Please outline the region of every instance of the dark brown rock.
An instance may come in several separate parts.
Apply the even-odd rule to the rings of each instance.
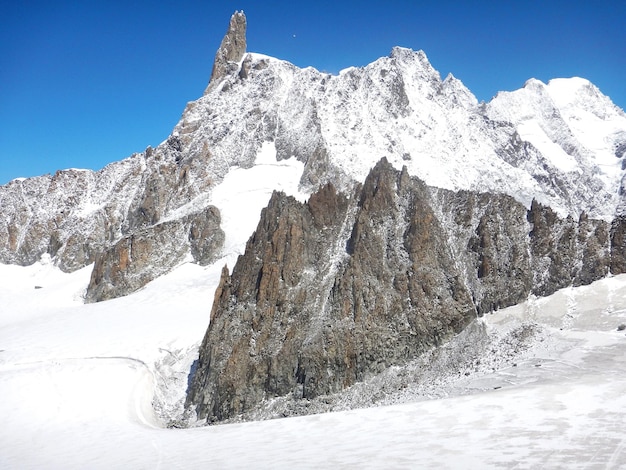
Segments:
[[[306,398],[340,390],[391,365],[403,362],[462,329],[476,314],[471,297],[457,275],[440,226],[428,204],[428,192],[422,183],[395,170],[384,160],[369,175],[358,198],[348,199],[328,184],[303,204],[276,192],[262,215],[259,225],[230,276],[224,270],[213,308],[211,322],[201,348],[199,363],[190,391],[188,403],[195,406],[199,417],[220,420],[251,409],[265,399],[290,393]]]
[[[190,250],[193,257],[196,262],[202,265],[206,265],[215,261],[216,257],[224,242],[224,234],[220,227],[221,217],[218,209],[213,206],[209,206],[206,210],[195,216],[189,218],[188,240],[190,245]]]
[[[298,352],[303,345],[316,313],[315,305],[319,305],[317,286],[323,283],[324,270],[316,270],[330,249],[323,234],[335,231],[336,219],[329,227],[319,212],[322,205],[327,204],[340,220],[346,217],[347,199],[329,186],[311,198],[312,209],[281,193],[274,193],[267,208],[263,210],[258,228],[249,241],[244,254],[239,259],[230,277],[225,268],[215,297],[211,318],[211,325],[202,345],[203,352],[193,388],[196,400],[202,403],[197,411],[202,415],[222,419],[255,406],[267,396],[284,395],[297,387]]]
[[[481,194],[474,197],[469,197],[467,203],[475,214],[478,222],[468,242],[468,250],[477,255],[473,262],[476,267],[475,276],[469,283],[479,313],[484,313],[501,308],[517,304],[527,298],[532,286],[532,276],[528,246],[528,231],[525,223],[526,209],[510,197],[500,194]]]
[[[190,251],[197,263],[206,264],[214,261],[223,244],[224,234],[220,227],[220,216],[217,208],[210,206],[202,212],[147,227],[121,239],[110,248],[97,255],[85,298],[86,302],[97,302],[126,295],[137,290],[158,277],[166,273],[184,261]]]
[[[532,293],[544,296],[563,286],[585,284],[606,275],[610,261],[608,225],[604,222],[589,219],[583,214],[578,221],[560,218],[551,210],[534,201],[530,211],[506,195],[448,191],[430,188],[404,171],[398,172],[383,158],[349,199],[328,183],[303,204],[278,192],[273,195],[231,276],[225,267],[212,309],[211,322],[201,347],[198,365],[190,385],[187,402],[201,420],[225,420],[249,411],[275,396],[310,398],[339,391],[388,367],[404,363],[429,348],[440,345],[465,328],[478,314],[518,303]],[[610,235],[615,244],[623,242],[622,226],[615,223]],[[613,258],[616,268],[621,261],[616,253]]]
[[[617,274],[626,273],[626,216],[619,216],[613,220],[610,231],[611,247],[610,251],[611,259],[610,269],[612,274]]]
[[[572,285],[585,285],[608,275],[611,261],[611,253],[608,224],[600,220],[591,220],[583,213],[576,222],[571,216],[561,220],[552,209],[534,201],[527,215],[532,228],[529,235],[534,277],[533,286],[533,293],[543,296],[553,294],[556,290]]]
[[[209,89],[227,75],[237,70],[237,64],[243,57],[246,51],[246,18],[242,10],[233,14],[230,20],[229,27],[216,54],[209,84]]]
[[[187,250],[186,246],[175,243],[171,246],[171,240],[181,239],[183,228],[179,222],[166,222],[145,229],[123,238],[107,250],[97,256],[95,262],[85,299],[88,302],[102,301],[128,294],[142,287],[150,281],[170,270],[184,258]]]

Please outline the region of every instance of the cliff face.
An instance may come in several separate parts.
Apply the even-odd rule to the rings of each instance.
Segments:
[[[275,193],[231,275],[225,267],[213,305],[210,325],[202,344],[198,365],[189,390],[187,405],[195,409],[199,419],[222,420],[250,410],[266,399],[289,394],[304,398],[339,391],[394,364],[401,364],[459,332],[480,313],[518,303],[532,293],[545,296],[566,285],[587,284],[606,275],[611,265],[618,266],[623,256],[623,247],[611,243],[609,224],[582,216],[577,220],[560,218],[550,209],[534,202],[530,211],[507,195],[449,191],[433,188],[382,160],[350,197],[337,192],[329,183],[303,204],[280,193]],[[621,239],[615,229],[613,239]]]
[[[246,51],[246,30],[247,26],[245,14],[242,12],[236,12],[232,16],[229,23],[229,27],[216,54],[212,70],[209,86],[214,85],[227,75],[237,70],[238,66],[237,62],[242,59]]]
[[[224,234],[220,227],[220,213],[214,206],[210,206],[200,213],[146,227],[123,238],[95,257],[94,267],[85,297],[86,302],[102,301],[122,296],[139,289],[152,280],[168,272],[182,263],[190,253],[195,262],[204,265],[214,262],[224,241]]]

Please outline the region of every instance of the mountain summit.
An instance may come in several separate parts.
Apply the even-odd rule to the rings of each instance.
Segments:
[[[228,31],[224,37],[216,54],[213,66],[209,85],[216,83],[230,72],[236,69],[238,63],[243,57],[246,50],[246,26],[247,28],[246,18],[243,11],[233,13],[230,21]]]

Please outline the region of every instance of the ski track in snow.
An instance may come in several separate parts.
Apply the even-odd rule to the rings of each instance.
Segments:
[[[521,321],[535,320],[551,333],[514,367],[459,378],[447,398],[318,415],[190,429],[165,429],[152,406],[160,361],[177,351],[194,351],[206,328],[212,292],[219,278],[219,269],[186,264],[129,297],[96,304],[82,305],[79,295],[89,281],[89,269],[66,275],[45,262],[26,267],[0,265],[0,390],[3,425],[0,431],[0,468],[196,468],[210,466],[221,468],[382,468],[555,468],[618,468],[626,464],[623,424],[626,413],[626,378],[622,373],[626,360],[626,336],[615,328],[626,321],[626,275],[609,278],[586,287],[565,289],[548,298],[531,299],[523,304],[484,317],[490,331],[505,331]]]

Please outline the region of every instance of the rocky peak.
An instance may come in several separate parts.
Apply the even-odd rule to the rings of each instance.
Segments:
[[[423,50],[418,50],[416,51],[412,49],[398,46],[396,46],[391,49],[390,57],[400,62],[404,62],[409,63],[416,62],[420,64],[422,68],[438,75],[438,72],[434,69],[430,63],[426,54]]]
[[[246,18],[243,11],[237,11],[231,17],[228,30],[222,41],[220,46],[216,54],[214,62],[208,90],[215,84],[228,74],[236,69],[236,65],[243,57],[246,51],[246,26],[247,28]]]
[[[520,302],[530,294],[547,295],[564,286],[586,284],[606,276],[611,265],[615,274],[624,268],[624,225],[621,220],[612,225],[580,215],[579,220],[564,218],[535,201],[529,210],[506,195],[435,189],[382,159],[348,198],[328,183],[303,204],[279,192],[273,195],[231,276],[224,270],[186,402],[200,420],[220,421],[242,416],[278,396],[297,401],[337,392],[395,365],[402,364],[464,329],[477,315]]]
[[[461,81],[450,73],[444,80],[442,83],[442,90],[452,104],[455,105],[464,107],[468,109],[475,107],[479,102],[469,89],[467,89]]]

